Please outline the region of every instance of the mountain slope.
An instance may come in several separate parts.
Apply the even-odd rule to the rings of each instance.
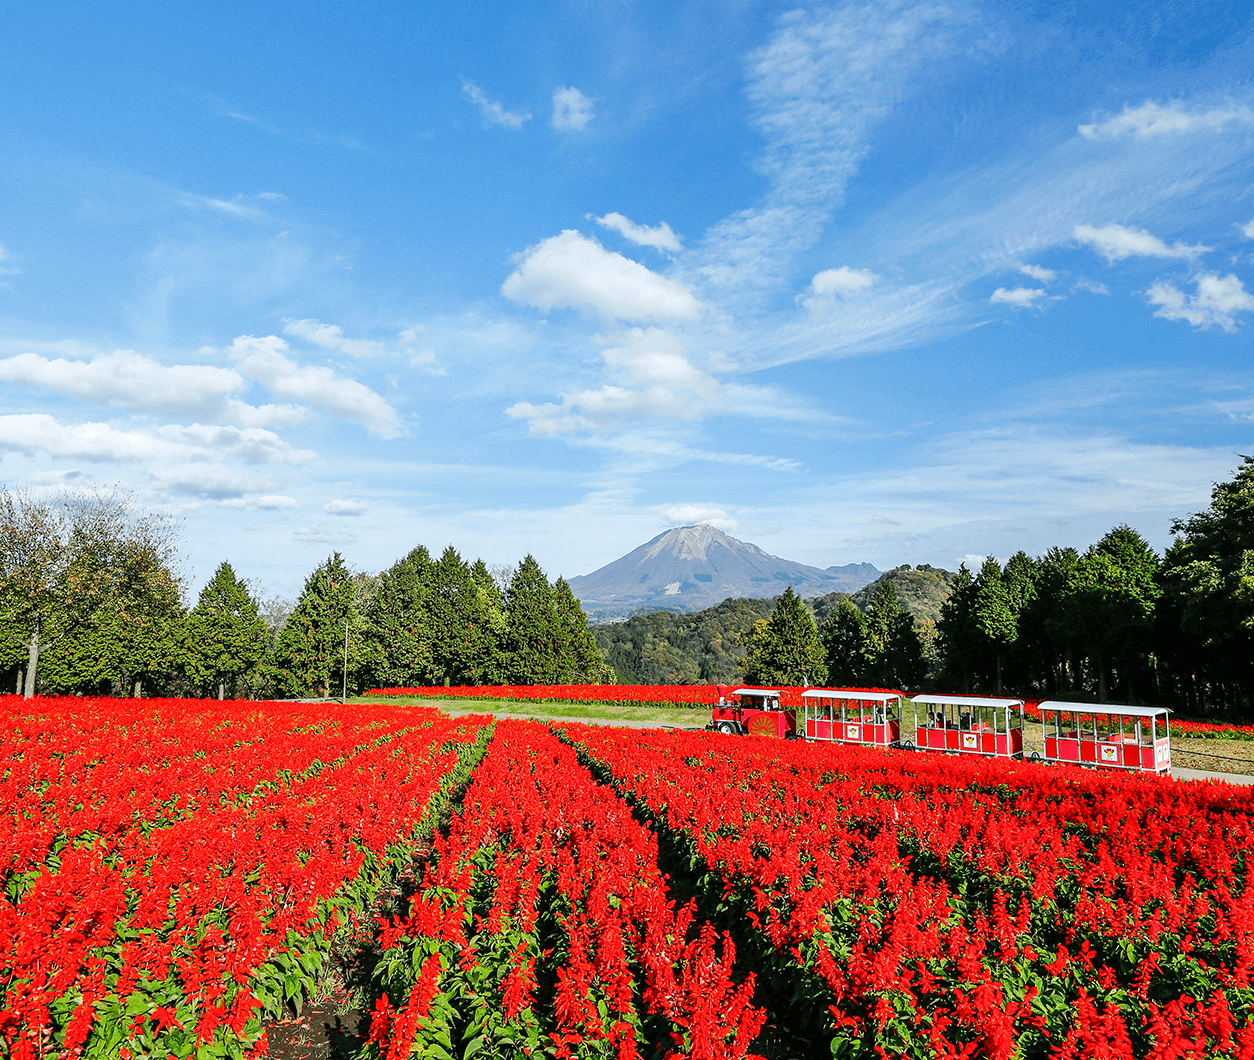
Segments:
[[[690,612],[706,608],[730,598],[771,598],[791,585],[799,595],[810,597],[835,592],[853,592],[874,580],[881,573],[868,563],[823,569],[773,556],[757,546],[736,539],[707,524],[670,529],[617,560],[587,575],[568,579],[572,590],[593,622],[626,616],[650,609]]]

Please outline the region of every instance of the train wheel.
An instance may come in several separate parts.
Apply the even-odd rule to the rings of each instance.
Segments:
[[[734,723],[726,721],[719,723],[717,728],[720,733],[727,734],[736,734],[736,727]]]
[[[916,750],[915,744],[909,740],[905,740],[901,745],[902,749],[912,752]]]
[[[1040,763],[1041,759],[1039,752],[1033,751],[1029,757],[1029,761]]]

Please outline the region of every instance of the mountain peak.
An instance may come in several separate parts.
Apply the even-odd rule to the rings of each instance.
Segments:
[[[792,585],[800,595],[813,596],[836,591],[852,592],[875,579],[880,572],[867,563],[825,570],[773,556],[752,543],[741,541],[707,523],[670,528],[626,555],[588,575],[569,578],[571,589],[591,616],[621,615],[655,607],[692,611],[715,605],[730,597],[773,597]]]

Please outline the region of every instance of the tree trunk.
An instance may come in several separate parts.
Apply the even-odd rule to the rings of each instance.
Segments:
[[[28,663],[24,695],[27,700],[33,698],[35,692],[37,669],[40,648],[39,639],[41,624],[40,620],[37,616],[33,622],[31,637],[29,643]]]
[[[136,678],[133,689],[133,694],[134,698],[141,698],[142,694],[142,679]]]
[[[996,672],[997,692],[1000,696],[1002,692],[1002,657],[1000,651],[996,655]]]
[[[225,683],[223,680],[219,680],[218,685],[218,698],[220,701],[225,699]]]
[[[1098,672],[1098,700],[1103,703],[1107,701],[1107,679],[1106,666],[1103,658],[1099,652],[1093,656]]]
[[[24,688],[24,670],[19,667],[17,671],[17,676],[15,690],[15,695],[19,695],[23,694]]]

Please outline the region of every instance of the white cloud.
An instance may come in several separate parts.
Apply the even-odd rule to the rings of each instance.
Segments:
[[[192,446],[216,458],[226,458],[252,464],[276,463],[297,466],[305,465],[316,459],[317,454],[312,451],[294,449],[271,431],[258,428],[239,428],[231,426],[193,424],[188,426],[169,425],[157,429],[157,434],[183,445]]]
[[[881,278],[869,269],[853,269],[847,266],[840,267],[821,271],[814,276],[807,290],[797,297],[797,302],[810,308],[816,308],[819,303],[834,297],[847,298],[861,294],[870,289]]]
[[[1244,289],[1242,281],[1232,274],[1222,277],[1216,274],[1203,274],[1196,279],[1196,292],[1190,297],[1170,283],[1156,282],[1147,293],[1148,302],[1159,307],[1154,315],[1168,320],[1181,320],[1203,329],[1217,326],[1228,332],[1235,331],[1237,324],[1233,314],[1244,312],[1254,312],[1254,296]]]
[[[229,498],[218,502],[219,506],[225,508],[248,510],[285,510],[298,507],[298,503],[295,498],[283,495],[261,495],[263,496]]]
[[[973,574],[978,573],[987,558],[985,555],[975,554],[967,554],[956,559],[956,565],[965,564],[968,570]]]
[[[566,132],[577,132],[585,130],[594,116],[593,101],[576,88],[563,86],[555,90],[553,96],[553,111],[550,124],[556,130]]]
[[[400,431],[399,418],[396,412],[382,397],[365,385],[345,377],[329,368],[300,366],[286,356],[288,344],[276,336],[241,336],[234,341],[231,349],[243,374],[258,381],[275,395],[303,402],[322,411],[362,425],[375,434],[385,438],[395,437]]]
[[[610,382],[597,389],[588,389],[561,394],[561,404],[551,402],[540,405],[520,401],[506,410],[509,416],[530,421],[530,434],[549,437],[576,431],[598,431],[639,425],[649,421],[694,421],[705,417],[712,408],[727,406],[726,394],[718,380],[694,366],[685,355],[683,344],[674,336],[660,328],[630,328],[608,340],[595,337],[606,344],[600,353]]]
[[[12,256],[4,247],[0,246],[0,276],[9,275],[17,275],[21,270],[16,266],[11,264]]]
[[[605,250],[599,243],[574,230],[566,230],[514,257],[518,267],[505,281],[500,291],[509,299],[547,312],[556,307],[569,307],[624,321],[689,320],[697,318],[702,308],[687,286],[661,276],[625,256]]]
[[[412,347],[426,330],[421,324],[401,330],[398,336],[398,343],[401,353],[407,356],[409,366],[427,375],[435,377],[447,376],[447,370],[440,362],[434,349],[430,345],[416,351]]]
[[[1050,283],[1056,278],[1057,273],[1053,270],[1038,266],[1029,264],[1019,265],[1019,272],[1031,278],[1043,283]]]
[[[0,448],[23,452],[45,452],[54,457],[119,462],[144,461],[180,456],[193,457],[197,455],[190,447],[180,445],[147,431],[135,430],[121,430],[105,423],[61,424],[53,416],[45,414],[0,415]]]
[[[663,520],[674,526],[708,524],[722,530],[734,532],[738,530],[739,524],[737,520],[729,516],[727,512],[717,507],[688,504],[666,507],[660,513]]]
[[[360,501],[345,499],[338,499],[328,502],[324,507],[324,511],[331,515],[350,516],[359,516],[368,510],[368,505]]]
[[[1042,289],[1026,288],[1020,287],[1015,289],[997,288],[990,297],[989,302],[995,304],[1006,304],[1019,308],[1031,308],[1036,301],[1046,295],[1046,291]]]
[[[1112,139],[1127,135],[1143,139],[1167,134],[1219,128],[1234,121],[1249,123],[1254,120],[1254,112],[1243,106],[1188,112],[1178,103],[1163,107],[1149,101],[1136,108],[1125,108],[1121,114],[1102,122],[1078,126],[1081,136],[1091,139]]]
[[[532,117],[529,113],[519,113],[507,111],[499,103],[488,100],[482,90],[467,79],[463,79],[463,92],[467,99],[478,105],[485,120],[510,129],[517,130]]]
[[[304,465],[315,459],[317,455],[311,451],[293,449],[271,432],[261,429],[193,424],[189,426],[168,425],[151,430],[124,430],[105,423],[63,424],[47,413],[0,416],[0,448],[23,452],[44,452],[54,457],[116,462],[182,462],[192,466],[203,466],[227,459],[253,464]]]
[[[1083,277],[1076,280],[1071,288],[1072,292],[1082,290],[1091,293],[1101,295],[1108,295],[1109,291],[1104,283],[1093,281]]]
[[[1251,222],[1241,227],[1242,232],[1247,238],[1254,239],[1254,219]]]
[[[308,411],[289,405],[252,406],[228,395],[244,390],[249,384],[236,370],[205,365],[165,365],[126,349],[86,360],[51,359],[30,352],[0,360],[0,380],[13,384],[44,388],[86,402],[175,418],[223,421],[243,426],[290,425],[306,420]]]
[[[283,330],[284,334],[298,337],[324,348],[335,349],[355,357],[365,357],[374,355],[383,349],[383,344],[374,341],[349,339],[344,336],[340,326],[325,324],[315,319],[303,319],[286,322]]]
[[[172,465],[159,465],[151,468],[149,473],[160,489],[169,494],[223,501],[244,499],[251,494],[273,497],[283,483],[272,478],[259,479],[242,473],[236,469],[214,463],[191,462]],[[242,507],[253,507],[250,503]]]
[[[612,212],[604,216],[586,215],[603,227],[613,230],[634,243],[677,254],[682,249],[681,240],[664,220],[654,227],[636,224],[620,213]]]
[[[1171,246],[1142,229],[1131,228],[1116,224],[1110,224],[1100,228],[1088,225],[1077,225],[1074,230],[1074,237],[1081,243],[1090,245],[1110,262],[1136,256],[1191,259],[1212,249],[1201,245],[1189,246],[1178,241]]]

